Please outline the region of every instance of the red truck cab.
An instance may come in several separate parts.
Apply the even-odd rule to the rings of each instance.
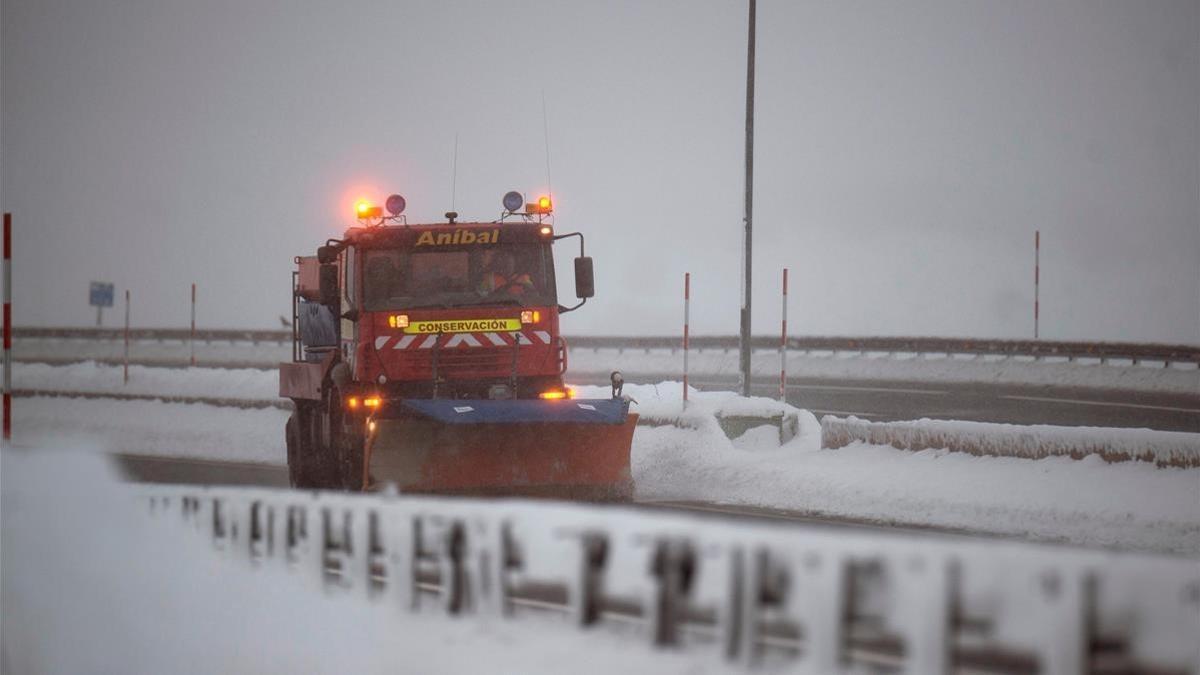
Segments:
[[[565,392],[562,379],[566,366],[566,347],[559,331],[559,308],[552,249],[555,238],[551,225],[536,222],[468,223],[358,227],[347,230],[338,258],[341,295],[341,350],[354,382],[402,398],[504,399],[555,396]]]
[[[290,479],[294,486],[363,490],[387,479],[407,491],[473,491],[627,498],[632,490],[629,455],[636,414],[629,413],[615,377],[612,399],[573,400],[563,381],[568,351],[559,329],[559,314],[578,308],[595,292],[591,259],[584,255],[581,233],[557,235],[547,217],[551,209],[547,198],[516,212],[523,201],[516,192],[504,196],[505,212],[499,221],[458,223],[452,212],[444,223],[409,225],[402,215],[404,201],[397,194],[388,200],[391,217],[368,205],[358,207],[359,225],[319,247],[316,256],[298,257],[293,280],[293,361],[280,364],[280,394],[295,404],[285,429]],[[574,259],[576,306],[559,305],[552,248],[556,240],[577,236],[581,254]]]

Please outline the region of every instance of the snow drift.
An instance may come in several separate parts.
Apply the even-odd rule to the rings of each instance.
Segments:
[[[853,417],[824,416],[821,420],[821,443],[823,448],[836,449],[857,442],[890,446],[898,449],[916,451],[936,448],[975,455],[1035,459],[1058,456],[1080,459],[1093,454],[1108,462],[1139,460],[1174,467],[1200,467],[1200,434],[1139,429],[1038,425],[1026,426],[1018,425],[925,419],[901,422],[872,422]]]

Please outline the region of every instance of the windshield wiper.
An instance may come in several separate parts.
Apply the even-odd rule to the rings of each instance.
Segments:
[[[459,307],[468,306],[503,305],[515,305],[521,307],[525,307],[527,306],[525,302],[519,299],[510,297],[506,297],[504,298],[500,298],[486,299],[479,302],[467,303],[462,303],[455,306]]]
[[[428,303],[405,305],[403,309],[411,309],[434,308],[449,309],[455,306],[446,302],[432,302]]]

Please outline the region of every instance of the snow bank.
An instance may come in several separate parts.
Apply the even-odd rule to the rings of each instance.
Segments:
[[[289,412],[276,409],[247,410],[206,405],[141,401],[98,400],[74,398],[22,397],[13,400],[14,442],[23,446],[90,448],[99,452],[206,459],[283,465],[287,462],[283,431]]]
[[[1108,462],[1138,460],[1153,462],[1160,466],[1200,467],[1200,434],[1136,429],[1039,425],[1025,426],[1019,425],[925,419],[900,422],[871,422],[854,417],[842,418],[824,416],[821,420],[822,447],[832,449],[840,448],[856,442],[885,445],[904,450],[942,449],[979,455],[1035,459],[1053,456],[1062,456],[1079,459],[1092,454]]]
[[[1200,468],[1160,468],[1144,462],[1109,464],[1094,456],[1080,461],[1058,456],[1035,460],[1006,457],[982,457],[936,450],[912,452],[858,442],[837,450],[818,449],[799,440],[777,447],[768,434],[732,441],[709,429],[637,428],[634,439],[633,468],[637,500],[687,502],[763,508],[825,519],[846,519],[899,526],[931,527],[1103,547],[1200,555]]]
[[[627,648],[627,640],[611,632],[580,632],[558,621],[490,622],[454,620],[438,612],[406,613],[386,604],[369,604],[347,595],[312,593],[284,570],[235,565],[215,554],[212,544],[174,521],[152,521],[124,487],[116,486],[101,458],[46,449],[24,451],[0,451],[0,519],[3,610],[0,614],[0,641],[4,673],[431,673],[509,672],[514,673],[721,673],[723,664],[709,655]]]
[[[905,642],[904,658],[915,673],[933,656],[921,648],[945,646],[938,631],[956,612],[982,621],[969,646],[1035,658],[1051,673],[1058,658],[1084,653],[1085,616],[1136,664],[1171,670],[1193,666],[1197,613],[1185,590],[1197,582],[1193,562],[1157,556],[1081,552],[1003,542],[952,542],[932,537],[723,521],[633,510],[515,501],[387,499],[278,491],[153,487],[166,494],[224,495],[226,507],[255,500],[299,507],[309,516],[328,512],[332,547],[308,548],[343,561],[337,578],[265,554],[285,550],[259,546],[255,556],[228,509],[220,538],[172,510],[150,518],[145,504],[115,483],[99,458],[45,448],[0,451],[0,520],[3,611],[0,615],[0,644],[6,673],[410,672],[617,673],[713,673],[745,668],[722,659],[722,638],[730,625],[761,628],[769,621],[788,620],[802,629],[808,657],[820,650],[840,663],[844,634],[821,629],[849,617],[849,631],[887,629]],[[426,595],[415,609],[399,603],[396,593],[368,593],[351,538],[369,511],[378,517],[387,584],[408,538],[394,516],[416,516],[433,536],[455,520],[484,528],[507,522],[519,553],[509,580],[566,587],[567,602],[581,596],[580,535],[600,532],[610,541],[597,590],[653,616],[663,584],[653,563],[662,541],[687,541],[695,557],[690,591],[675,595],[676,618],[689,617],[708,629],[684,632],[679,649],[653,649],[648,621],[615,621],[607,613],[589,630],[571,627],[569,617],[524,609],[506,618],[479,610],[451,619],[442,603]],[[468,585],[486,576],[491,555],[461,568]],[[444,570],[451,569],[441,547],[432,541],[420,556]],[[773,601],[757,592],[756,579],[785,579]],[[763,577],[737,569],[748,551],[762,562]],[[1082,612],[1084,579],[1095,579],[1094,611]],[[795,669],[794,655],[764,663],[769,673]],[[496,544],[496,540],[467,538],[467,555]],[[961,570],[953,587],[948,581],[951,568]],[[296,563],[314,559],[300,551]]]
[[[603,606],[589,632],[620,627],[634,651],[670,632],[681,651],[707,652],[714,661],[732,636],[747,637],[739,648],[752,664],[755,638],[769,621],[782,621],[804,636],[801,670],[832,673],[845,656],[844,636],[884,628],[900,639],[906,672],[944,672],[948,645],[1031,656],[1045,673],[1080,672],[1093,635],[1109,636],[1120,646],[1108,654],[1136,670],[1193,664],[1196,632],[1200,627],[1193,590],[1200,577],[1193,561],[1155,556],[1105,554],[1017,544],[792,525],[788,527],[631,510],[517,501],[444,500],[316,495],[267,490],[154,487],[147,491],[175,498],[159,504],[167,521],[189,520],[235,564],[258,556],[266,567],[299,553],[297,570],[311,588],[361,594],[375,548],[357,547],[377,522],[375,561],[384,567],[385,597],[399,607],[450,607],[448,586],[463,590],[465,620],[504,619],[503,605],[521,598],[566,608],[567,620],[579,620],[587,606]],[[280,520],[273,539],[268,530],[272,513],[300,513],[304,521],[328,523],[290,547]],[[413,598],[410,583],[420,568],[442,570],[437,598]],[[942,630],[956,616],[970,616],[983,626],[966,645]],[[246,535],[257,503],[261,528],[258,545]],[[681,623],[712,631],[718,644],[687,634]],[[322,573],[323,559],[337,560],[338,579]],[[581,556],[585,539],[598,543],[599,556]],[[192,495],[194,508],[180,508],[182,495]],[[678,585],[670,582],[675,571],[691,580]],[[771,635],[786,646],[791,633]],[[524,614],[512,606],[508,618],[522,619]]]
[[[819,448],[819,425],[812,413],[767,397],[743,397],[732,391],[702,391],[689,387],[687,403],[683,402],[683,387],[681,382],[667,381],[648,385],[626,384],[622,393],[632,399],[630,410],[639,414],[639,424],[653,426],[670,425],[685,428],[710,430],[717,429],[730,438],[737,438],[753,427],[769,425],[776,428],[777,444],[800,436],[802,442]],[[582,385],[572,387],[578,398],[608,398],[611,394],[611,387]]]
[[[681,384],[627,385],[625,391],[640,402],[632,407],[649,418],[678,419],[681,426],[638,426],[633,438],[632,467],[639,501],[680,501],[782,510],[817,517],[924,527],[949,528],[1087,545],[1200,554],[1200,468],[1158,468],[1146,462],[1106,463],[1100,459],[980,457],[937,450],[913,452],[855,442],[837,450],[821,450],[821,427],[813,416],[768,399],[740,399],[730,392],[690,392],[691,404],[684,411]],[[278,410],[242,410],[191,404],[32,397],[14,400],[14,436],[17,443],[87,444],[97,450],[247,462],[285,463],[283,428],[288,413]],[[758,413],[768,419],[778,411],[796,415],[798,435],[782,445],[776,426],[752,428],[731,441],[717,419],[717,413]],[[607,387],[578,387],[579,396],[608,396]]]

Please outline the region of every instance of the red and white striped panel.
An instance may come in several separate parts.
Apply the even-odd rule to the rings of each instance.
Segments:
[[[498,332],[442,334],[440,348],[511,347],[519,340],[520,345],[551,344],[551,335],[546,331],[531,331],[527,332]],[[385,350],[389,349],[406,350],[432,349],[440,336],[433,334],[422,335],[406,334],[404,335],[386,335],[377,337],[374,342],[375,350]]]

